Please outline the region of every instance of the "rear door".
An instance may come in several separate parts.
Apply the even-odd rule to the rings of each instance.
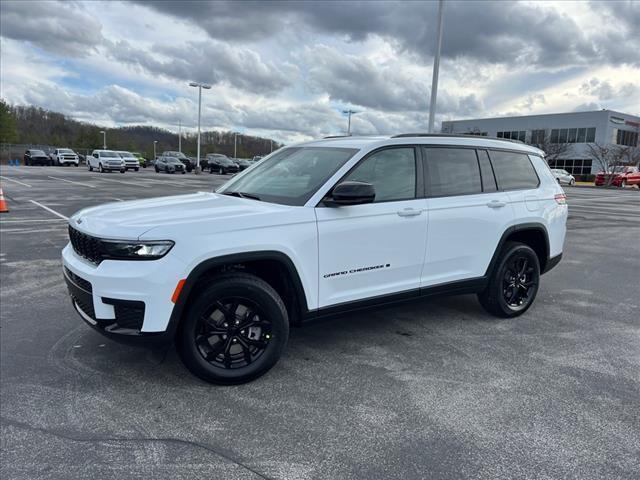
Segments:
[[[427,250],[421,285],[425,287],[484,276],[495,250],[504,231],[512,224],[514,216],[507,194],[498,190],[488,155],[486,150],[472,148],[427,146],[423,148],[425,160],[425,185],[428,198],[429,222],[427,241]]]
[[[515,217],[521,223],[538,221],[546,201],[538,190],[540,180],[534,167],[528,155],[523,153],[503,150],[490,150],[489,153],[499,189],[506,193],[513,208]]]
[[[328,207],[321,204],[316,207],[319,248],[319,306],[323,307],[353,301],[399,293],[417,296],[424,258],[427,227],[426,201],[423,195],[422,174],[418,146],[397,146],[378,150],[370,154],[362,160],[339,182],[347,180],[371,183],[377,192],[374,203],[348,206]]]

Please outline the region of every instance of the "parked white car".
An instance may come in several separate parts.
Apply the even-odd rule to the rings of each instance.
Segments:
[[[65,165],[63,166],[73,165],[77,167],[79,166],[79,158],[77,154],[72,150],[67,148],[56,148],[50,155],[51,160],[53,161],[55,165]]]
[[[125,161],[116,151],[106,150],[94,150],[91,156],[87,156],[87,167],[89,171],[97,170],[101,173],[113,171],[120,171],[120,173],[125,173],[126,169]]]
[[[554,176],[559,184],[564,185],[575,186],[575,177],[565,170],[563,169],[551,169],[551,171]]]
[[[277,362],[287,343],[290,326],[311,319],[426,296],[476,293],[481,305],[491,314],[505,318],[521,315],[533,304],[543,275],[561,261],[566,230],[567,211],[566,196],[549,169],[541,150],[519,143],[484,138],[410,134],[391,137],[348,137],[318,140],[282,148],[231,179],[216,191],[114,203],[84,209],[69,218],[70,243],[62,251],[63,271],[74,308],[87,324],[108,337],[131,342],[175,342],[182,361],[196,375],[212,383],[231,384],[245,382],[264,374]]]
[[[125,167],[127,170],[132,169],[135,171],[139,171],[140,165],[139,159],[130,152],[126,151],[118,151],[118,153],[125,163]]]

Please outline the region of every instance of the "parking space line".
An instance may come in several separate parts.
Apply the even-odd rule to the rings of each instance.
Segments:
[[[32,203],[42,208],[59,217],[63,219],[68,220],[68,217],[34,200],[28,200]]]
[[[105,178],[100,178],[97,180],[101,180],[115,182],[126,185],[136,187],[140,186],[146,188],[153,188],[149,185],[148,185],[140,183],[134,183],[126,182],[118,180]]]
[[[11,224],[15,223],[17,224],[30,223],[53,222],[59,222],[63,219],[59,218],[51,219],[52,218],[48,218],[44,219],[22,219],[2,220],[1,225],[7,224]]]
[[[96,186],[79,182],[69,180],[57,177],[49,176],[47,177],[49,178],[66,182],[79,185],[88,187],[92,188],[96,188]]]
[[[33,187],[30,185],[17,180],[3,176],[0,175],[0,179],[1,178],[8,181],[14,182],[27,187]]]
[[[39,229],[28,229],[30,228],[14,229],[2,230],[2,233],[11,234],[18,234],[35,233],[50,232],[54,232],[59,231],[59,227],[65,227],[65,225],[58,225],[57,228]]]

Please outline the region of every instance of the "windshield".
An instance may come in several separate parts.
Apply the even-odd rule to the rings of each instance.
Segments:
[[[257,197],[264,201],[288,205],[301,206],[342,166],[359,150],[355,149],[321,147],[294,147],[284,149],[265,159],[241,176],[231,181],[218,190],[218,193],[231,194],[235,192]]]
[[[102,151],[100,154],[101,157],[110,158],[120,158],[120,157],[116,152],[112,151]]]
[[[170,152],[166,152],[166,155],[179,158],[187,158],[185,154],[181,152],[173,151],[168,151]]]
[[[42,150],[31,150],[30,153],[32,155],[46,156]]]
[[[172,157],[168,157],[167,159],[167,163],[174,164],[182,164],[182,163],[178,158]]]
[[[614,168],[613,172],[617,173],[626,172],[629,168],[630,167],[622,166],[618,166]]]
[[[64,154],[74,154],[74,152],[70,149],[59,149],[58,152]]]
[[[121,151],[117,153],[119,153],[120,157],[125,158],[136,158],[129,152]]]

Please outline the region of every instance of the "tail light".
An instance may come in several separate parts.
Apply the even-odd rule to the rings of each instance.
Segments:
[[[554,197],[555,200],[557,204],[562,205],[566,205],[566,194],[556,194]]]

